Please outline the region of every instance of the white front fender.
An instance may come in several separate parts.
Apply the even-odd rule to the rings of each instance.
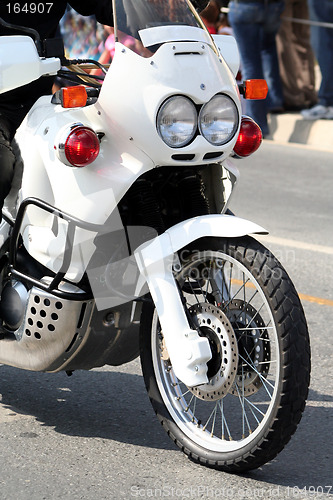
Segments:
[[[139,247],[134,253],[139,268],[146,280],[158,314],[166,345],[176,376],[190,387],[207,383],[207,363],[211,357],[211,352],[208,340],[199,336],[196,330],[191,329],[188,322],[173,273],[174,254],[182,248],[201,237],[238,237],[253,233],[266,234],[266,230],[254,223],[240,218],[228,215],[207,215],[189,219],[170,228],[164,233]]]

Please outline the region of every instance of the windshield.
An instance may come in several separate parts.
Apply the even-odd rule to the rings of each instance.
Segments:
[[[166,41],[166,33],[174,32],[175,29],[183,27],[202,28],[203,26],[194,8],[192,9],[186,0],[113,0],[114,10],[114,24],[116,40],[122,42],[125,36],[134,39],[145,47],[149,47],[149,53],[154,52],[152,45],[156,45],[156,49],[160,43]],[[159,29],[160,37],[151,36],[152,32],[156,31],[156,28],[164,28],[163,32]],[[187,34],[185,39],[188,39]],[[171,37],[176,35],[170,35]]]

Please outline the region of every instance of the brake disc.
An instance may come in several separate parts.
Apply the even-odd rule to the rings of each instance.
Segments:
[[[189,311],[199,326],[202,336],[208,338],[212,353],[212,358],[207,362],[208,369],[207,374],[209,383],[190,388],[189,389],[197,398],[204,400],[217,400],[223,398],[230,392],[235,379],[237,375],[238,365],[238,354],[237,339],[229,320],[225,314],[218,308],[208,303],[199,303],[191,307]]]
[[[239,356],[239,363],[234,387],[229,392],[237,396],[241,393],[247,395],[255,394],[262,386],[263,382],[266,378],[269,371],[271,355],[270,342],[265,323],[257,310],[249,304],[241,300],[233,300],[228,305],[227,316],[235,333],[237,340]]]

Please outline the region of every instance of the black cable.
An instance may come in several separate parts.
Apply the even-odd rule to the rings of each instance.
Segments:
[[[38,32],[32,28],[25,27],[11,24],[4,21],[0,16],[0,25],[8,29],[10,29],[22,32],[32,36],[34,38],[35,42],[39,55],[43,54],[42,53],[42,48],[40,36]]]
[[[68,81],[79,84],[83,84],[83,80],[78,77],[75,77],[76,74],[74,73],[63,71],[59,70],[61,71],[58,71],[57,76],[63,78]],[[101,88],[101,85],[96,83],[97,84],[91,83],[89,81],[89,86],[94,88],[99,89]],[[83,74],[87,77],[89,77],[89,75],[87,74]]]
[[[102,64],[97,61],[89,59],[75,59],[71,60],[65,59],[64,61],[64,65],[67,66],[81,64],[92,64],[97,66],[98,68],[102,70],[105,75],[107,72],[106,68]]]
[[[71,73],[76,75],[86,77],[93,78],[95,79],[103,82],[104,80],[104,78],[96,75],[90,75],[89,73],[81,72],[72,72],[68,71],[68,73]],[[67,71],[66,70],[59,70],[58,74],[61,71],[63,73],[67,73]]]

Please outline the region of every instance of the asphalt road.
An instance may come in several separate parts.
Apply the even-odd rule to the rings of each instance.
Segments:
[[[63,372],[55,375],[25,372],[4,366],[0,367],[0,499],[20,500],[71,499],[96,500],[130,498],[182,498],[281,499],[327,498],[333,496],[333,327],[333,297],[332,274],[333,240],[332,222],[333,210],[333,168],[332,155],[299,147],[285,147],[265,143],[253,158],[236,163],[242,173],[239,186],[232,203],[232,209],[239,215],[261,224],[270,231],[270,235],[262,239],[276,254],[288,271],[301,295],[310,330],[313,360],[312,380],[308,404],[298,430],[284,451],[271,463],[247,475],[235,476],[204,468],[192,463],[176,448],[158,423],[146,395],[138,360],[117,369],[105,368],[88,372],[77,372],[69,379]]]

